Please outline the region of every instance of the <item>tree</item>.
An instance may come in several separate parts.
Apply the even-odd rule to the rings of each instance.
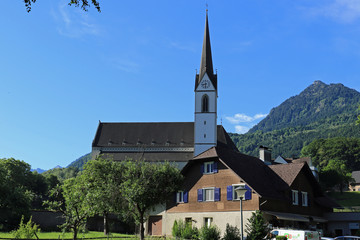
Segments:
[[[70,5],[74,5],[77,7],[81,6],[81,9],[85,11],[87,11],[90,6],[89,1],[87,0],[69,0],[71,1],[67,4]],[[28,12],[32,11],[31,10],[32,5],[31,4],[36,2],[36,0],[23,0],[25,4],[25,6]],[[99,2],[96,0],[91,0],[92,5],[94,5],[94,6],[98,11],[99,12],[101,11],[100,8]]]
[[[357,117],[356,125],[357,123],[357,125],[360,124],[360,113]],[[360,106],[359,104],[358,110],[360,111]]]
[[[340,160],[348,167],[349,171],[354,171],[360,169],[360,139],[356,138],[336,137],[337,138],[319,139],[315,140],[306,146],[305,145],[301,151],[301,156],[311,157],[312,160],[315,166],[321,169],[325,168],[329,163],[330,160]]]
[[[262,240],[266,235],[269,231],[269,229],[268,225],[263,217],[263,214],[259,211],[255,211],[257,212],[253,212],[251,217],[248,220],[248,224],[247,222],[245,231],[247,234],[247,239],[250,240]]]
[[[121,191],[128,204],[128,206],[137,224],[140,224],[140,239],[144,240],[144,222],[146,221],[148,212],[150,210],[159,204],[164,204],[169,199],[170,195],[180,190],[183,178],[179,170],[168,163],[152,163],[141,161],[127,161],[123,163],[124,165],[124,171],[123,173],[124,181],[121,185]]]
[[[27,218],[29,217],[31,202],[33,194],[31,190],[30,183],[30,179],[32,174],[30,170],[30,165],[24,162],[25,161],[15,160],[16,159],[12,158],[7,159],[0,159],[0,214],[0,230],[10,230],[16,228],[19,223],[21,218],[23,215]]]
[[[119,187],[123,180],[122,176],[123,168],[123,164],[109,160],[103,159],[99,157],[96,159],[88,162],[84,167],[84,171],[82,172],[82,176],[86,182],[87,193],[87,197],[88,201],[93,207],[95,212],[100,215],[103,215],[104,219],[104,233],[106,236],[109,232],[108,221],[108,213],[120,213],[124,208],[125,203],[120,191]]]
[[[87,188],[85,179],[81,175],[76,178],[72,178],[65,181],[63,185],[53,189],[51,196],[56,200],[50,201],[46,201],[45,204],[48,205],[48,210],[59,211],[64,215],[65,219],[65,223],[61,226],[64,231],[71,229],[73,232],[73,239],[76,240],[78,232],[81,228],[85,227],[86,221],[89,217],[93,216],[95,213],[93,206],[87,201]]]
[[[321,170],[319,175],[320,181],[320,182],[325,188],[330,190],[336,186],[339,188],[340,193],[343,193],[343,189],[347,186],[349,185],[349,183],[353,181],[351,173],[347,167],[344,161],[339,160],[335,160],[331,159],[325,168]]]

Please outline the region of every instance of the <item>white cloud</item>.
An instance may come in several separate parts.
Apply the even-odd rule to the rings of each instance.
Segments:
[[[59,33],[64,36],[72,38],[77,38],[81,37],[85,35],[99,35],[101,31],[100,32],[100,27],[96,24],[92,22],[91,18],[89,17],[89,13],[77,8],[69,8],[67,1],[61,1],[59,4],[57,9],[52,11],[51,13],[55,21],[57,22],[58,26],[57,28]]]
[[[235,132],[241,134],[243,134],[247,132],[250,128],[245,126],[236,125],[235,128]]]
[[[319,15],[333,18],[334,20],[343,22],[350,23],[360,18],[360,1],[358,0],[335,0],[330,3],[330,4],[316,8],[307,9],[311,14],[315,15]]]
[[[232,117],[225,117],[229,122],[233,124],[237,124],[242,122],[243,123],[249,123],[261,118],[263,118],[267,116],[267,114],[256,114],[256,115],[252,117],[245,114],[241,114],[239,113],[237,114],[236,114]]]
[[[258,113],[253,116],[249,116],[245,114],[241,113],[238,113],[233,116],[229,117],[230,116],[225,116],[225,118],[229,123],[234,125],[235,131],[236,133],[243,134],[245,133],[262,119],[268,115],[266,114]],[[240,126],[239,123],[242,123]]]
[[[266,114],[257,114],[254,116],[254,120],[255,120],[266,117],[268,115]]]

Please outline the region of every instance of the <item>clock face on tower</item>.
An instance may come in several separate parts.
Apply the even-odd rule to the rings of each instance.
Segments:
[[[206,89],[210,87],[210,81],[206,79],[202,81],[201,86]]]

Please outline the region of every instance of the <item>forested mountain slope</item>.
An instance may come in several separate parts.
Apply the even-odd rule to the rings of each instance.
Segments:
[[[360,93],[341,84],[332,84],[328,85],[320,81],[316,81],[299,94],[288,99],[278,106],[272,109],[267,117],[265,118],[245,134],[229,134],[241,152],[258,157],[258,146],[263,145],[272,148],[274,157],[281,155],[285,157],[299,156],[302,147],[308,144],[315,139],[321,138],[340,137],[360,137],[360,126],[355,124],[358,113],[357,109],[360,103]]]

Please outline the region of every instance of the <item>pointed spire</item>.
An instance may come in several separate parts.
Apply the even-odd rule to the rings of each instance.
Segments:
[[[208,10],[206,10],[206,18],[204,35],[202,53],[200,67],[199,73],[196,77],[196,81],[195,88],[196,88],[202,79],[205,73],[208,75],[215,88],[217,87],[217,77],[215,73],[214,75],[213,67],[211,50],[210,37],[208,19]]]

